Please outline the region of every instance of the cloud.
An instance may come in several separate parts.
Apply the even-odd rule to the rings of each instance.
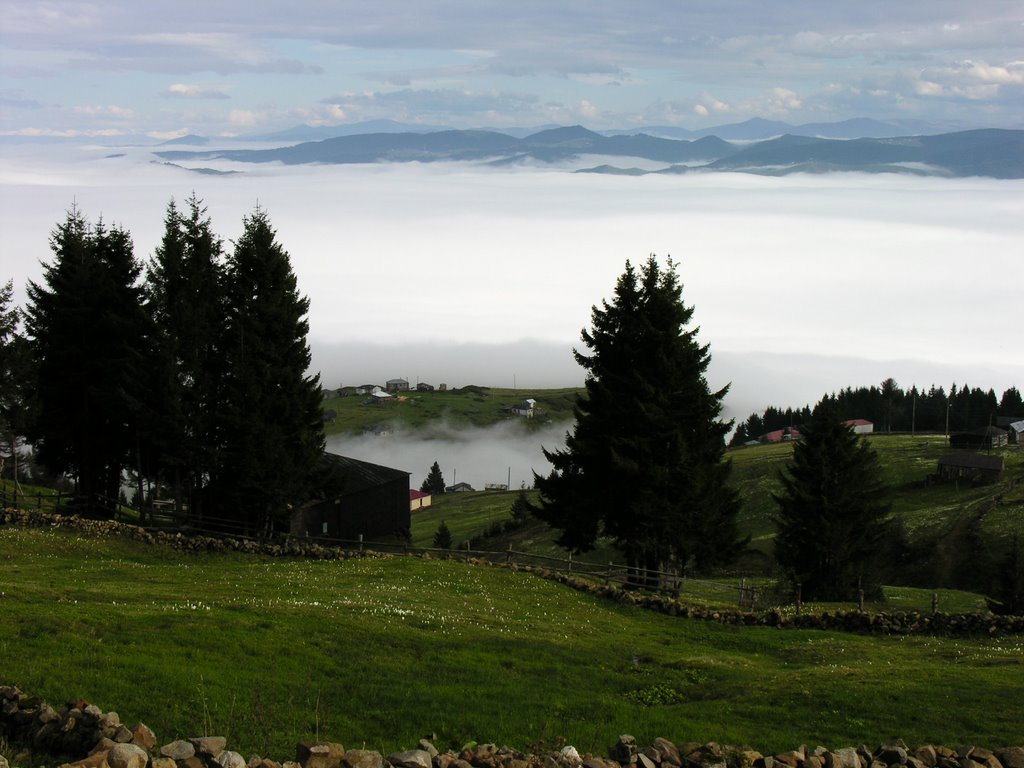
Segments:
[[[133,109],[112,105],[95,105],[91,106],[77,106],[72,109],[77,114],[95,118],[108,118],[122,120],[132,120],[135,116],[135,112]]]
[[[172,97],[202,99],[229,99],[230,97],[223,88],[216,86],[211,86],[198,84],[176,83],[167,87],[164,96]]]

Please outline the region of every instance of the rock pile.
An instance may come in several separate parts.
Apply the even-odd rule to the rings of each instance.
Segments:
[[[816,614],[788,614],[775,609],[762,612],[727,610],[687,604],[668,596],[634,592],[609,585],[602,585],[567,573],[526,565],[520,569],[578,590],[623,603],[674,616],[742,626],[762,626],[783,629],[812,629],[871,634],[892,634],[896,635],[927,634],[951,636],[989,636],[1024,633],[1024,616],[996,615],[989,613],[967,613],[957,614],[902,611],[871,613],[855,611],[839,611]]]
[[[345,749],[340,743],[325,741],[303,742],[297,745],[295,759],[281,762],[256,755],[247,758],[229,749],[225,737],[208,736],[172,741],[159,746],[155,734],[141,722],[127,728],[116,712],[105,712],[85,701],[70,701],[58,711],[41,699],[27,695],[14,686],[0,686],[0,736],[12,744],[24,745],[25,751],[15,756],[14,766],[47,753],[71,758],[61,768],[1024,768],[1024,746],[1013,746],[993,750],[975,746],[950,747],[926,745],[911,749],[901,740],[888,741],[871,752],[864,746],[836,749],[803,747],[776,755],[765,755],[746,747],[727,746],[714,743],[675,743],[662,737],[642,748],[631,735],[623,735],[608,749],[606,757],[579,754],[572,745],[556,751],[537,750],[527,753],[491,744],[468,743],[459,750],[439,751],[429,740],[421,740],[416,748],[387,755],[364,749]],[[6,759],[0,755],[0,768],[10,768]]]

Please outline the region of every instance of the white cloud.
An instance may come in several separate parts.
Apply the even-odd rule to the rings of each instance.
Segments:
[[[223,87],[190,83],[174,83],[167,87],[165,95],[175,97],[202,99],[226,99],[231,98]]]
[[[96,105],[86,106],[74,106],[73,111],[77,114],[95,118],[109,118],[121,120],[129,120],[135,118],[135,111],[131,109],[114,105]]]

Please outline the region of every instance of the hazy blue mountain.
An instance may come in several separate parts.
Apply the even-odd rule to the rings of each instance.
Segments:
[[[689,139],[711,136],[737,141],[764,140],[785,134],[842,139],[895,137],[911,134],[926,134],[942,132],[934,127],[921,121],[885,122],[867,118],[857,118],[836,122],[822,122],[797,125],[755,118],[741,123],[729,124],[694,130],[671,126],[653,126],[630,130],[605,131],[604,135],[633,135],[641,133],[664,138]]]
[[[225,159],[251,163],[278,162],[286,164],[466,161],[505,165],[530,160],[555,164],[591,155],[644,159],[667,164],[660,172],[674,173],[691,172],[681,164],[698,165],[702,171],[738,171],[779,175],[788,173],[839,170],[870,172],[895,172],[955,176],[981,175],[999,178],[1024,178],[1024,130],[989,129],[934,135],[847,139],[834,139],[787,133],[772,139],[736,145],[714,135],[691,141],[656,137],[645,134],[602,135],[578,125],[543,130],[522,138],[491,131],[448,130],[429,133],[375,133],[346,136],[264,150],[167,150],[154,153],[166,161]],[[774,130],[778,123],[748,121],[747,128]],[[603,173],[640,171],[615,169],[608,164],[588,171]],[[870,128],[868,124],[858,121],[853,127]]]
[[[317,141],[344,136],[381,133],[425,133],[449,130],[449,126],[431,126],[403,123],[388,119],[377,119],[355,123],[326,126],[299,125],[283,130],[267,134],[249,135],[242,138],[247,141],[276,142],[300,142]]]
[[[1024,178],[1024,130],[983,129],[938,135],[875,139],[860,139],[843,141],[787,135],[747,146],[734,154],[709,164],[708,168],[716,170],[751,170],[771,167],[778,168],[808,164],[822,164],[832,168],[847,170],[860,170],[890,166],[894,169],[907,164],[935,167],[935,173],[956,176],[989,176],[997,178]]]
[[[157,146],[171,146],[176,145],[199,146],[208,145],[210,138],[194,134],[189,134],[184,136],[162,142]]]

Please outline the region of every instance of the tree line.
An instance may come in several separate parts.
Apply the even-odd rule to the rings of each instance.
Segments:
[[[1016,387],[1009,387],[998,399],[995,390],[952,384],[947,394],[943,387],[930,386],[927,390],[919,390],[916,385],[904,390],[893,378],[888,378],[876,386],[848,388],[823,396],[813,408],[807,405],[797,409],[769,407],[761,414],[753,413],[744,421],[738,424],[730,442],[733,447],[758,438],[767,433],[808,423],[818,410],[828,407],[844,420],[862,418],[872,422],[878,432],[925,432],[968,431],[989,426],[1000,416],[1024,416],[1024,400]]]
[[[3,376],[2,427],[15,456],[18,435],[32,443],[36,460],[55,476],[71,477],[79,505],[93,513],[110,513],[129,477],[138,501],[165,498],[181,518],[239,532],[266,533],[285,523],[288,506],[309,492],[313,469],[324,445],[318,376],[307,374],[311,359],[307,341],[309,300],[299,293],[289,256],[278,241],[266,211],[258,207],[243,219],[243,234],[227,248],[215,231],[202,202],[193,195],[182,209],[172,200],[166,208],[163,237],[149,260],[138,260],[128,231],[89,221],[74,207],[50,234],[51,262],[43,265],[43,280],[27,284],[28,305],[22,310],[11,306],[11,283],[0,296]]]

